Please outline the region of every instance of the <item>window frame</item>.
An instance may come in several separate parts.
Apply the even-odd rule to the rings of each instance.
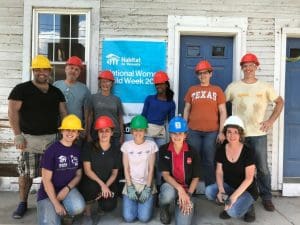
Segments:
[[[90,0],[92,1],[79,0],[75,2],[68,0],[61,1],[61,0],[44,1],[36,0],[24,0],[24,9],[23,42],[23,56],[22,79],[23,82],[31,79],[31,70],[30,66],[31,60],[34,56],[37,51],[33,51],[36,46],[36,37],[34,37],[37,28],[36,19],[34,14],[36,10],[44,10],[44,12],[50,11],[53,12],[63,12],[67,13],[72,12],[89,12],[89,20],[87,16],[87,25],[86,29],[89,30],[89,35],[87,38],[85,61],[86,65],[86,84],[90,89],[93,93],[93,90],[97,90],[97,77],[92,75],[98,73],[100,52],[99,45],[100,42],[99,37],[100,9],[100,1]]]

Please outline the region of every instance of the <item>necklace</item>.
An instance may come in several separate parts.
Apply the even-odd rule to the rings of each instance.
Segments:
[[[235,162],[239,159],[243,145],[237,146],[232,146],[226,145],[226,155],[227,159],[231,162]]]

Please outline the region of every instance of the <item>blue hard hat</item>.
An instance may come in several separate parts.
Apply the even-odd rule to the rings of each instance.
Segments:
[[[187,121],[183,118],[179,116],[175,116],[177,117],[172,118],[170,122],[169,123],[169,132],[173,133],[186,132],[188,130]]]

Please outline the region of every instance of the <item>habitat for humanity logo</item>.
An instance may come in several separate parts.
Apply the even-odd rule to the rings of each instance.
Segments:
[[[141,58],[131,57],[121,57],[117,55],[111,53],[107,55],[106,56],[107,61],[106,61],[108,65],[114,65],[131,66],[141,66]]]

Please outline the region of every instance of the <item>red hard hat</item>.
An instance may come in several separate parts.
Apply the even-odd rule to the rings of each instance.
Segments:
[[[205,60],[198,62],[198,63],[195,68],[195,72],[197,73],[199,71],[203,70],[207,70],[211,72],[212,70],[213,72],[213,69],[211,65],[207,60]]]
[[[82,61],[79,57],[75,56],[71,56],[67,61],[66,64],[69,65],[73,65],[81,67],[83,67]]]
[[[94,129],[97,130],[104,128],[113,128],[115,127],[113,122],[111,118],[107,116],[100,116],[100,118],[99,116],[95,122],[95,126]]]
[[[154,84],[164,83],[169,80],[167,73],[166,73],[162,71],[159,71],[155,73],[153,80]]]
[[[105,79],[109,80],[114,81],[114,77],[112,72],[108,70],[104,70],[100,72],[99,71],[98,79],[102,78],[100,79]]]
[[[257,55],[255,55],[251,53],[248,53],[244,55],[241,60],[240,63],[241,67],[244,63],[251,62],[255,63],[258,67],[260,64],[256,56]]]

